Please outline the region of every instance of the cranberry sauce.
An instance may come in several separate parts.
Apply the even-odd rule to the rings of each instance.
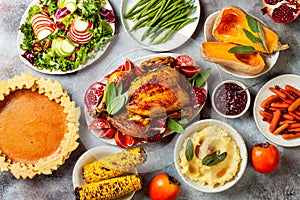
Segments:
[[[214,102],[217,109],[222,113],[226,115],[237,115],[239,114],[245,109],[247,101],[247,95],[245,91],[239,92],[239,91],[243,89],[242,87],[234,83],[225,83],[224,85],[220,86],[217,90],[215,94]]]

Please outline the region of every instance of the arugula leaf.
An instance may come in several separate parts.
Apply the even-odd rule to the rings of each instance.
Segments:
[[[194,155],[194,146],[190,138],[187,142],[186,146],[185,155],[188,162],[189,162],[193,159]]]
[[[258,31],[258,25],[255,19],[250,16],[251,15],[246,15],[246,17],[248,25],[249,26],[251,31],[255,33],[259,32]]]
[[[256,51],[254,47],[250,46],[240,45],[238,46],[233,47],[227,51],[230,53],[241,54],[248,54],[252,53]]]

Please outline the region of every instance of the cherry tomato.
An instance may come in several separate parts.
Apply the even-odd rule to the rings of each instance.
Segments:
[[[261,173],[270,173],[272,172],[278,167],[280,159],[280,155],[278,150],[277,147],[267,142],[259,144],[258,144],[253,147],[251,153],[251,161],[253,166],[255,170]]]
[[[179,195],[180,189],[180,183],[173,177],[165,173],[159,173],[161,174],[157,174],[151,181],[149,187],[149,196],[150,196],[152,200],[174,200]]]

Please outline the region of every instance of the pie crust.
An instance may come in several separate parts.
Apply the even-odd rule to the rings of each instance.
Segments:
[[[38,95],[45,95],[53,104],[53,102],[63,107],[61,116],[65,117],[67,119],[63,119],[63,124],[65,132],[61,134],[61,138],[57,139],[58,138],[53,139],[59,140],[57,144],[58,146],[54,151],[45,157],[42,157],[30,162],[22,161],[12,161],[12,156],[11,158],[2,151],[6,151],[0,147],[0,171],[9,171],[17,178],[32,178],[36,175],[41,174],[49,175],[60,166],[61,166],[74,150],[78,147],[79,143],[77,141],[79,137],[79,128],[80,108],[75,106],[75,102],[71,100],[69,96],[58,81],[52,81],[51,79],[37,78],[27,73],[22,73],[22,76],[16,76],[12,79],[5,82],[0,82],[0,103],[5,101],[5,99],[9,99],[8,95],[16,93],[21,90],[32,91]],[[46,141],[41,144],[43,145],[50,143]],[[48,141],[52,141],[52,139],[48,137]],[[43,151],[39,149],[43,156]],[[39,138],[36,134],[34,137]],[[42,127],[40,123],[38,127]],[[23,135],[20,132],[20,137]]]

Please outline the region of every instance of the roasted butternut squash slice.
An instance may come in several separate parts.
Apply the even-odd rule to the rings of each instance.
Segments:
[[[237,44],[236,44],[228,42],[204,42],[201,46],[201,56],[202,56],[204,60],[227,66],[236,70],[242,72],[252,75],[258,74],[259,73],[264,69],[265,63],[263,59],[259,53],[257,52],[252,53],[248,54],[239,54],[229,53],[228,50],[234,47],[239,45]]]
[[[245,34],[243,29],[250,31],[253,35],[258,36],[258,33],[252,32],[250,28],[246,17],[246,13],[241,9],[237,7],[231,6],[227,6],[222,9],[220,13],[216,19],[213,27],[212,34],[217,40],[227,42],[231,42],[235,43],[249,46],[253,46],[256,50],[264,53],[272,53],[275,51],[283,50],[289,48],[288,44],[282,45],[279,40],[278,34],[276,32],[262,24],[261,25],[264,32],[266,44],[268,52],[264,48],[261,43],[257,42],[258,43],[253,43]]]

